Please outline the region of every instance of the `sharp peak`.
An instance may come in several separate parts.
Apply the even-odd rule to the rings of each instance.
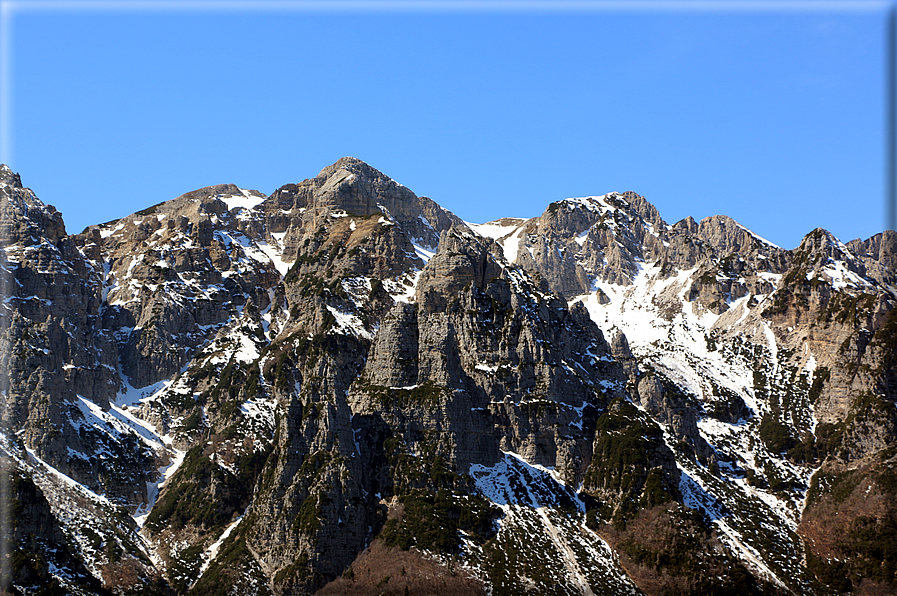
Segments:
[[[368,165],[364,161],[358,158],[351,156],[344,156],[336,161],[333,165],[338,166],[352,164],[363,164]]]
[[[559,206],[565,204],[572,208],[579,207],[590,209],[598,205],[612,209],[623,208],[637,212],[644,217],[646,215],[650,218],[659,217],[659,212],[645,197],[631,190],[625,191],[611,191],[601,194],[566,198],[552,203],[549,208],[553,205]]]
[[[717,214],[703,217],[697,224],[699,228],[704,229],[718,226],[720,227],[738,230],[749,233],[768,244],[772,243],[758,236],[748,228],[730,216],[723,214]],[[690,215],[687,219],[694,221]]]
[[[15,173],[7,164],[0,164],[0,184],[4,184],[9,185],[15,188],[23,188],[19,174]]]
[[[598,195],[593,195],[574,197],[568,197],[558,202],[567,202],[577,204],[587,202],[599,202],[605,199],[620,197],[623,197],[624,193],[617,191],[612,191]]]
[[[805,235],[796,251],[802,252],[817,253],[825,254],[833,258],[849,257],[853,258],[855,255],[852,250],[832,233],[824,228],[818,227]]]
[[[382,172],[371,166],[362,160],[351,156],[347,156],[339,159],[331,165],[327,166],[321,170],[317,177],[328,177],[340,169],[345,169],[354,173],[360,173],[366,175],[382,175]]]
[[[803,237],[801,244],[802,245],[823,239],[829,242],[833,242],[838,244],[842,244],[840,240],[829,231],[821,227],[817,227]]]
[[[718,222],[726,224],[730,224],[741,225],[735,220],[730,216],[723,214],[716,214],[708,216],[701,218],[700,223],[706,223]]]

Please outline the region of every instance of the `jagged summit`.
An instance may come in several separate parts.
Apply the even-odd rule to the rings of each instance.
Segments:
[[[0,241],[15,251],[15,245],[20,244],[26,245],[39,244],[45,239],[55,246],[66,234],[62,214],[52,206],[44,204],[31,190],[22,186],[20,176],[4,165],[0,169]]]
[[[0,434],[0,460],[19,506],[13,521],[12,593],[32,593],[45,586],[86,596],[103,593],[247,594],[422,593],[519,594],[894,593],[897,583],[888,549],[895,543],[897,444],[897,233],[846,243],[816,229],[793,251],[773,246],[723,214],[667,225],[654,205],[632,191],[551,202],[539,217],[469,224],[358,159],[345,157],[303,181],[283,185],[269,195],[227,183],[198,189],[68,237],[59,212],[38,200],[7,167],[0,170],[0,267],[8,293],[0,303],[0,363],[10,434]]]
[[[20,178],[19,174],[13,172],[10,167],[5,164],[0,164],[0,184],[9,185],[15,188],[22,188],[21,178]]]
[[[355,157],[347,156],[339,159],[332,164],[322,169],[316,177],[322,177],[327,178],[336,171],[342,168],[349,170],[353,170],[371,178],[375,178],[384,174],[377,170],[365,162]]]

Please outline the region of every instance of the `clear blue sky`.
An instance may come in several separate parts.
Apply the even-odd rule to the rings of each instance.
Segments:
[[[654,203],[668,222],[723,213],[784,248],[794,248],[813,227],[825,227],[844,241],[884,230],[884,58],[886,2],[860,10],[817,3],[818,10],[726,10],[724,1],[693,10],[616,10],[608,3],[558,11],[549,4],[504,10],[452,7],[434,10],[378,5],[376,9],[312,10],[307,3],[287,10],[166,10],[116,10],[73,3],[53,6],[24,1],[5,11],[7,108],[6,159],[43,201],[62,210],[70,234],[206,185],[228,182],[269,193],[284,184],[304,180],[344,155],[354,155],[469,221],[478,223],[504,216],[535,217],[553,200],[632,189]]]

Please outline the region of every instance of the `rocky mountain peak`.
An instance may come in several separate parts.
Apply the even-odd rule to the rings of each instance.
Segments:
[[[464,225],[461,220],[426,197],[419,197],[409,189],[357,158],[345,157],[325,169],[311,182],[314,187],[309,204],[319,210],[341,210],[350,214],[369,216],[379,212],[399,225],[410,238],[416,240],[415,244],[434,249],[438,244],[439,232],[455,225]]]
[[[19,244],[28,245],[41,242],[44,238],[54,245],[66,235],[62,214],[53,207],[45,204],[37,198],[31,190],[23,187],[19,175],[13,173],[6,165],[0,171],[0,240],[9,245]]]
[[[683,219],[675,223],[672,227],[674,230],[683,232],[689,234],[696,234],[698,230],[698,225],[692,216],[688,216]]]
[[[239,196],[242,194],[240,189],[234,184],[226,183],[228,184],[221,184],[204,187],[184,194],[173,200],[177,204],[193,202],[202,202],[224,196]]]
[[[847,248],[832,234],[823,228],[816,228],[805,236],[802,240],[797,250],[801,252],[805,252],[814,254],[819,253],[827,254],[825,256],[843,256],[843,248]]]
[[[603,195],[568,199],[552,203],[540,217],[529,220],[512,233],[499,238],[506,255],[547,283],[552,290],[569,298],[587,293],[597,278],[611,283],[631,283],[639,268],[639,263],[654,260],[664,249],[664,239],[668,232],[668,227],[651,204],[635,193],[612,192]]]
[[[383,174],[358,158],[347,156],[339,159],[334,163],[322,169],[315,178],[328,178],[334,173],[341,169],[358,172],[370,177],[375,177]]]
[[[269,196],[229,184],[204,187],[68,237],[59,212],[39,201],[6,166],[0,170],[0,265],[9,293],[0,303],[0,365],[12,434],[0,434],[0,461],[26,514],[14,516],[16,594],[28,575],[58,582],[65,593],[224,593],[294,595],[345,593],[460,593],[427,573],[476,579],[477,594],[894,593],[897,578],[882,548],[894,543],[897,400],[897,233],[842,244],[825,230],[814,230],[795,251],[775,247],[723,214],[668,226],[652,204],[632,191],[552,202],[541,216],[471,225],[360,160],[346,156],[304,181],[284,185]],[[84,560],[84,569],[64,555],[68,550]]]
[[[629,205],[631,209],[641,217],[645,221],[651,224],[658,229],[666,228],[667,224],[662,218],[657,208],[644,197],[632,191],[627,191],[621,194],[621,198]]]
[[[851,241],[846,245],[865,263],[867,275],[885,285],[894,285],[897,281],[897,277],[894,273],[897,269],[897,232],[888,230],[863,241],[858,239]]]
[[[10,167],[5,164],[0,164],[0,185],[8,185],[17,188],[23,188],[19,174],[13,172]]]
[[[807,279],[816,276],[821,276],[823,272],[837,284],[846,276],[846,283],[853,285],[865,285],[864,278],[866,274],[865,264],[854,252],[828,231],[822,228],[817,228],[805,236],[800,245],[794,252],[794,264],[799,270],[807,272]]]
[[[871,258],[877,261],[887,262],[889,268],[896,268],[897,262],[897,232],[891,230],[887,230],[864,241],[857,239],[848,243],[847,246],[859,256]]]
[[[697,233],[705,243],[722,255],[751,250],[765,243],[765,242],[729,217],[724,215],[715,215],[703,219],[697,227]]]
[[[469,284],[482,289],[491,279],[502,276],[502,269],[490,255],[491,241],[476,237],[465,227],[453,227],[441,234],[438,253],[430,259],[423,271],[417,289],[417,301],[423,312],[439,312],[444,311],[448,303],[455,298],[461,289]]]

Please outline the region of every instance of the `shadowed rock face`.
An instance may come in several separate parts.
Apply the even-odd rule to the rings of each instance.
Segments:
[[[443,233],[440,239],[440,250],[430,261],[422,273],[417,292],[417,301],[423,311],[427,313],[444,312],[449,302],[457,296],[461,290],[468,286],[482,289],[486,287],[487,283],[501,276],[502,270],[490,253],[490,246],[472,236],[465,228],[455,228]]]
[[[84,418],[78,395],[106,408],[120,385],[116,371],[116,349],[111,337],[103,328],[101,315],[103,300],[101,279],[93,265],[81,254],[72,238],[66,235],[61,214],[35,197],[8,169],[0,171],[3,182],[0,186],[0,214],[3,249],[0,253],[4,297],[0,310],[0,365],[4,369],[2,390],[5,420],[35,453],[58,469],[96,487],[104,485],[106,490],[116,493],[135,491],[145,496],[145,488],[139,486],[146,474],[146,456],[138,449],[128,449],[121,445],[109,445],[108,450],[114,460],[133,464],[120,478],[109,477],[96,457],[91,461],[88,455],[73,461],[69,451],[90,454],[101,448],[90,429],[78,430]]]
[[[582,436],[571,426],[581,424],[584,407],[594,412],[619,392],[625,382],[622,370],[609,356],[610,348],[582,308],[569,311],[556,297],[541,292],[519,272],[509,272],[494,257],[488,244],[465,230],[453,228],[442,234],[439,250],[420,274],[416,304],[398,304],[385,318],[351,403],[357,413],[387,415],[394,426],[407,416],[419,423],[421,417],[435,414],[422,411],[386,414],[378,401],[370,397],[382,388],[431,385],[449,390],[438,395],[439,415],[423,427],[452,428],[448,442],[453,445],[452,460],[461,472],[474,463],[492,465],[501,458],[499,448],[520,453],[533,462],[553,467],[572,479],[580,476],[590,448],[588,432]],[[534,417],[535,404],[551,404]],[[579,373],[571,373],[569,366],[576,366]]]
[[[26,586],[40,586],[46,589],[54,589],[60,592],[77,587],[94,592],[102,590],[102,582],[87,570],[77,553],[68,542],[62,529],[43,493],[26,474],[16,468],[7,457],[0,461],[3,474],[7,477],[4,488],[4,498],[8,500],[4,507],[9,506],[14,514],[8,521],[9,534],[4,537],[11,552],[12,564],[7,568],[9,585]],[[65,580],[61,581],[52,574],[56,570],[63,570]]]
[[[211,185],[69,237],[59,212],[39,200],[8,167],[0,167],[0,262],[4,296],[0,306],[0,360],[5,421],[0,447],[22,509],[15,526],[22,582],[78,584],[82,592],[299,594],[437,589],[436,580],[472,593],[775,593],[888,592],[897,588],[887,553],[894,538],[894,446],[897,442],[895,233],[843,244],[823,229],[812,231],[794,251],[773,246],[724,215],[668,225],[646,199],[632,192],[558,201],[538,217],[474,227],[356,158],[343,158],[308,180],[284,185],[269,196],[230,184]]]

